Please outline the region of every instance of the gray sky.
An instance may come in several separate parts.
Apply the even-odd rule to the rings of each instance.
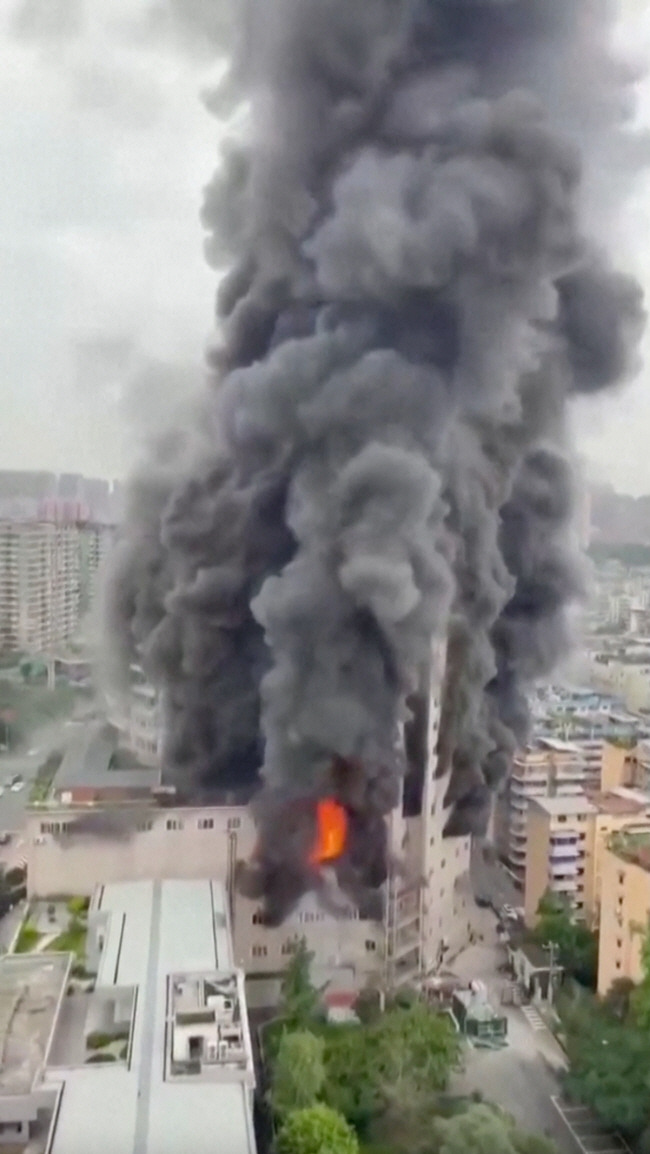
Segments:
[[[215,277],[204,263],[198,215],[202,189],[215,165],[219,127],[200,104],[199,91],[215,71],[200,20],[206,9],[201,0],[2,0],[0,7],[0,393],[1,406],[0,467],[78,470],[94,475],[120,476],[132,461],[147,414],[155,421],[178,391],[199,378],[202,350],[211,326]],[[583,405],[574,415],[578,444],[600,474],[629,492],[650,491],[650,392],[646,368],[624,394]],[[650,181],[636,189],[610,242],[625,265],[637,271],[650,292]],[[637,55],[650,60],[650,11],[646,0],[620,0],[625,10],[624,36]],[[650,125],[650,83],[641,90],[642,119]],[[172,20],[175,8],[185,13],[182,26]],[[157,7],[162,16],[154,22],[149,12]]]

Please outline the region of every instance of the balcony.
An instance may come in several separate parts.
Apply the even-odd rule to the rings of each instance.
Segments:
[[[549,854],[551,861],[570,860],[575,860],[582,854],[576,838],[575,842],[560,844],[551,844]]]

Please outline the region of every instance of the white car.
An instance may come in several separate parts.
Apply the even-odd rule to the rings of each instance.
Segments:
[[[24,789],[25,785],[24,781],[18,781],[11,785],[11,792],[18,792]]]
[[[502,907],[501,913],[503,920],[510,920],[514,921],[518,920],[518,915],[517,910],[513,907],[507,904]]]

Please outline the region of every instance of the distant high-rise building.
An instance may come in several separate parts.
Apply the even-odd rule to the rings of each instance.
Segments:
[[[23,652],[31,654],[48,654],[73,636],[78,624],[79,562],[76,530],[74,526],[63,526],[50,523],[1,521],[0,526],[0,650],[4,652]]]

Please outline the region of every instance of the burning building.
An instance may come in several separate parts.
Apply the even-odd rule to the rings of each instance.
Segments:
[[[276,924],[290,913],[330,873],[359,909],[371,902],[392,874],[391,814],[420,812],[426,786],[407,762],[428,714],[428,670],[434,645],[448,645],[436,766],[446,784],[444,835],[453,839],[484,832],[492,795],[508,772],[513,748],[527,736],[526,688],[553,668],[570,641],[567,608],[581,593],[581,568],[573,531],[573,486],[566,417],[573,397],[606,389],[634,371],[644,312],[638,284],[612,268],[591,221],[606,222],[621,189],[602,169],[631,172],[641,152],[630,129],[634,76],[611,57],[608,5],[599,0],[254,0],[241,6],[244,23],[226,93],[247,109],[247,127],[227,142],[203,210],[210,261],[229,270],[218,291],[219,335],[210,353],[206,393],[198,427],[165,437],[133,484],[111,581],[110,636],[122,667],[137,657],[162,693],[167,774],[193,795],[256,781],[257,849],[239,881]]]

